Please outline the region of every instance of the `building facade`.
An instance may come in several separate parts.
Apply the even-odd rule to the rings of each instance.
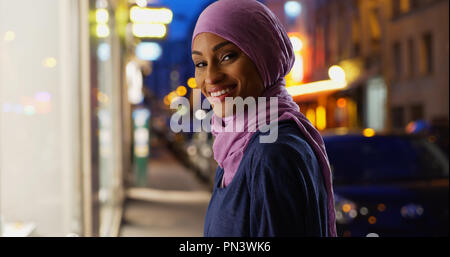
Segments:
[[[392,2],[390,8],[389,45],[387,46],[389,54],[389,74],[392,84],[390,94],[390,109],[393,128],[400,128],[406,126],[408,122],[422,119],[432,124],[448,124],[449,110],[449,77],[448,73],[449,65],[449,0],[411,0],[410,1],[385,1],[386,4]]]
[[[328,69],[333,65],[338,65],[344,69],[348,86],[344,89],[328,91],[295,97],[305,115],[321,106],[326,110],[326,128],[373,128],[379,131],[403,130],[410,121],[423,119],[429,123],[448,124],[448,83],[449,42],[448,37],[448,0],[301,0],[302,11],[297,20],[289,22],[284,15],[281,7],[285,1],[268,1],[268,5],[281,19],[289,32],[297,32],[302,36],[303,46],[304,76],[302,83],[306,83],[328,79]],[[310,113],[309,117],[318,116]]]

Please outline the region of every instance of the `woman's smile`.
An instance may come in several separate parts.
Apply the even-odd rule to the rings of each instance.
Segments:
[[[225,100],[225,97],[232,97],[234,94],[236,90],[237,84],[223,87],[214,87],[208,90],[209,95],[212,97],[219,98],[219,99],[221,102]]]

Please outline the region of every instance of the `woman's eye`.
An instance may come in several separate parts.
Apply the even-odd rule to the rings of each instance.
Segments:
[[[233,53],[231,53],[226,55],[222,58],[222,61],[227,61],[232,59],[237,55]]]
[[[200,63],[196,63],[195,65],[197,68],[201,68],[205,66],[206,64],[203,62],[198,62]]]

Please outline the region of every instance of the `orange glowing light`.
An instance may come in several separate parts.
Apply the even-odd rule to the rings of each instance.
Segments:
[[[350,211],[351,209],[351,205],[349,204],[345,204],[342,206],[342,210],[346,213]]]
[[[180,96],[185,96],[187,92],[187,91],[186,87],[182,86],[180,86],[176,89],[176,93]]]
[[[378,204],[377,207],[378,211],[382,212],[385,211],[386,207],[386,205],[382,203]]]
[[[314,109],[311,108],[306,111],[306,116],[309,121],[310,121],[313,126],[316,126],[316,114]]]
[[[197,86],[195,79],[195,78],[192,77],[188,79],[187,84],[190,88],[196,88]]]
[[[327,91],[334,90],[340,90],[346,88],[347,84],[345,82],[341,82],[329,80],[322,80],[324,81],[319,81],[302,84],[296,85],[292,85],[286,88],[289,94],[295,97],[296,96],[311,94]]]
[[[347,100],[344,98],[339,98],[337,101],[337,106],[340,108],[344,108],[347,104]]]
[[[416,123],[412,121],[413,122],[409,122],[406,127],[405,129],[407,133],[411,134],[412,133],[413,133],[416,128]]]
[[[170,105],[170,102],[169,97],[170,96],[166,95],[163,100],[164,104],[169,105]]]
[[[168,94],[168,99],[171,104],[173,100],[177,97],[178,97],[177,93],[173,91]]]
[[[375,130],[371,128],[367,128],[363,130],[363,135],[366,137],[373,137],[375,134]]]
[[[368,219],[369,224],[375,224],[376,222],[376,217],[372,216],[371,215]]]
[[[326,112],[325,107],[322,106],[318,106],[316,109],[316,125],[319,130],[322,130],[326,128]]]

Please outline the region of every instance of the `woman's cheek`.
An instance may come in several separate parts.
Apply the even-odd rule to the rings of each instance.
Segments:
[[[195,76],[195,80],[197,87],[194,89],[200,89],[202,93],[205,97],[207,97],[206,92],[206,88],[200,77],[196,74]]]
[[[238,84],[237,90],[236,92],[236,96],[239,97],[243,97],[241,98],[245,99],[245,85],[240,81]]]

